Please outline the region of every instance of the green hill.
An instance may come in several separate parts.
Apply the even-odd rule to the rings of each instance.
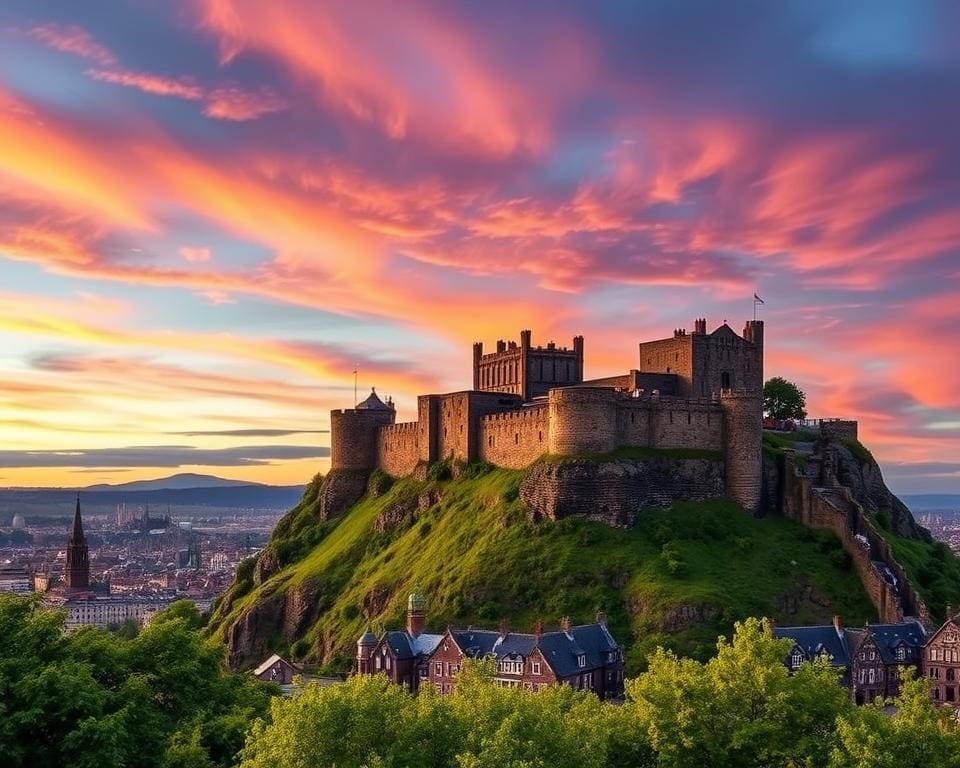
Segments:
[[[717,634],[729,634],[736,619],[763,614],[781,623],[827,622],[836,613],[852,624],[874,618],[874,611],[836,536],[777,517],[752,518],[727,499],[680,503],[667,510],[644,512],[630,530],[579,519],[532,522],[517,493],[524,473],[471,464],[454,479],[443,479],[445,467],[431,467],[428,480],[396,480],[375,472],[367,496],[340,518],[319,522],[317,502],[321,478],[315,478],[296,507],[280,521],[265,552],[241,566],[236,582],[216,607],[211,624],[216,635],[228,643],[233,666],[249,666],[275,650],[337,672],[350,669],[356,640],[366,627],[401,627],[406,596],[415,587],[429,596],[428,627],[443,629],[447,624],[495,626],[505,618],[516,631],[529,631],[538,617],[555,626],[564,614],[577,622],[592,621],[597,610],[605,610],[612,631],[628,648],[628,673],[641,669],[647,652],[660,644],[701,659],[713,651]]]

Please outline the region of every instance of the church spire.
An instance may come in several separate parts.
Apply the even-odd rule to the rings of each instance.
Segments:
[[[72,533],[70,539],[77,543],[84,543],[84,536],[82,524],[80,501],[80,497],[78,492],[76,499],[76,506]]]
[[[65,583],[68,590],[85,590],[89,588],[89,553],[83,530],[79,496],[78,492],[73,527],[67,545],[65,572]]]

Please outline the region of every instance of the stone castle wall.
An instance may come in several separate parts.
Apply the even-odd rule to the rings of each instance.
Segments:
[[[913,616],[926,625],[930,620],[926,606],[914,590],[903,568],[893,555],[889,545],[876,530],[861,506],[856,502],[845,488],[819,488],[800,473],[789,458],[784,457],[781,472],[783,487],[780,507],[784,515],[810,527],[831,530],[838,536],[883,624],[902,622],[905,616]],[[897,579],[896,588],[887,582],[874,563],[883,563]],[[861,535],[866,541],[858,539]]]
[[[377,466],[391,476],[399,477],[411,474],[420,460],[420,422],[407,422],[381,427],[378,432],[377,455]]]
[[[547,405],[535,405],[518,410],[484,416],[480,421],[478,440],[478,459],[502,467],[519,469],[530,465],[547,451],[550,430],[549,411]]]

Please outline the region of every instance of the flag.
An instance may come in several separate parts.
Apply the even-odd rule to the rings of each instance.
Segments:
[[[755,292],[754,297],[754,302],[756,303],[763,304],[765,303]]]

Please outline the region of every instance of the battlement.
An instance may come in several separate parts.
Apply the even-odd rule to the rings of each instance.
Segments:
[[[753,512],[759,500],[763,329],[760,321],[748,321],[741,338],[726,324],[707,334],[705,318],[696,318],[692,335],[678,328],[672,338],[640,344],[640,365],[626,374],[583,381],[583,337],[575,336],[572,347],[533,346],[530,330],[521,331],[519,342],[498,340],[496,351],[485,355],[481,341],[473,346],[473,390],[419,396],[415,422],[396,423],[392,403],[379,401],[375,393],[354,409],[331,412],[332,467],[351,469],[380,469],[396,477],[412,473],[419,463],[442,460],[485,461],[501,467],[523,468],[546,454],[570,455],[609,452],[621,447],[684,448],[723,451],[728,493]]]

